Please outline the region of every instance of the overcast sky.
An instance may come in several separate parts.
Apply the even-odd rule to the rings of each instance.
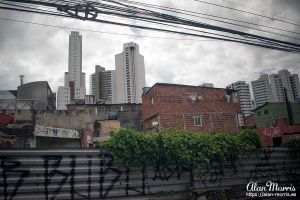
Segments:
[[[157,82],[198,85],[204,82],[211,82],[217,87],[223,87],[235,81],[242,80],[249,82],[258,78],[260,73],[275,73],[282,69],[287,69],[294,73],[300,74],[300,58],[299,54],[288,53],[240,44],[166,34],[102,24],[98,23],[50,16],[43,16],[36,14],[31,14],[0,10],[0,89],[15,89],[19,84],[19,74],[25,75],[25,82],[40,81],[48,81],[53,91],[57,92],[57,87],[63,85],[64,72],[68,70],[68,38],[71,31],[77,28],[111,33],[96,33],[85,31],[79,31],[83,39],[83,70],[86,74],[87,90],[89,89],[89,76],[94,70],[94,65],[100,65],[108,69],[114,69],[114,56],[122,51],[123,43],[134,41],[140,45],[140,53],[145,57],[146,81],[147,86],[151,86]],[[300,25],[300,0],[293,0],[211,0],[210,2],[286,20]],[[180,1],[172,0],[145,0],[145,2],[210,14],[242,20],[275,27],[300,33],[300,26],[292,25],[252,15],[201,3],[193,0]],[[48,27],[5,20],[3,19],[12,19],[65,27],[70,29]],[[200,22],[207,22],[226,27],[226,25],[198,18],[193,18]],[[145,36],[169,38],[169,39],[142,37],[137,36]],[[300,38],[300,34],[289,35]],[[129,35],[117,35],[112,33],[120,33]],[[249,29],[239,29],[245,31],[252,31]],[[300,43],[299,39],[292,42]],[[115,20],[111,17],[106,19]],[[264,33],[254,32],[262,35]]]

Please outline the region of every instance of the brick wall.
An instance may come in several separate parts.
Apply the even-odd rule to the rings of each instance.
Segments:
[[[166,128],[183,128],[186,130],[194,132],[211,132],[209,133],[224,131],[234,133],[240,131],[240,128],[237,123],[236,116],[237,113],[241,112],[238,97],[235,92],[230,96],[225,97],[227,93],[225,89],[200,87],[169,84],[156,84],[142,97],[143,103],[143,124],[144,130],[150,129],[152,125],[149,121],[153,121],[153,117],[156,116],[161,127]],[[194,116],[201,116],[202,126],[194,126]]]
[[[249,128],[255,127],[256,123],[255,122],[254,114],[253,114],[249,116],[245,119],[245,126]]]

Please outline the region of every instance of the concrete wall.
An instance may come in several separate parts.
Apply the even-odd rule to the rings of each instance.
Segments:
[[[38,112],[36,115],[36,124],[39,125],[49,127],[53,127],[70,129],[81,130],[81,129],[85,130],[89,130],[93,128],[94,123],[95,119],[95,115],[92,113],[84,110],[82,111],[63,111],[43,112]]]
[[[111,133],[118,130],[119,128],[120,130],[120,122],[117,120],[106,120],[104,121],[100,121],[99,124],[100,122],[100,127],[99,132],[100,132],[99,136],[102,137],[106,136],[110,136]]]
[[[10,114],[15,117],[17,123],[26,121],[32,123],[35,119],[35,124],[40,126],[49,127],[69,129],[80,130],[89,130],[93,129],[96,121],[102,123],[105,128],[101,130],[106,134],[109,132],[119,129],[120,127],[125,128],[131,128],[140,131],[141,129],[142,108],[141,104],[111,104],[107,105],[75,105],[69,106],[70,110],[66,111],[36,111],[22,110],[18,111],[12,110],[6,111],[7,114]],[[111,125],[111,120],[115,120],[114,125]],[[109,120],[106,122],[104,121]]]
[[[57,138],[41,137],[36,137],[36,148],[43,149],[49,149],[66,148],[80,148],[81,146],[81,140],[79,139],[61,138]]]
[[[123,128],[132,128],[136,130],[141,130],[142,112],[142,105],[140,104],[97,104],[93,105],[69,105],[68,108],[71,111],[83,112],[83,111],[95,116],[94,120],[119,120],[120,122],[120,126]]]

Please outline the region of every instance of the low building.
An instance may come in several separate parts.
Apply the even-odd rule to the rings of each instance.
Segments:
[[[56,101],[55,96],[50,87],[47,81],[38,81],[36,82],[32,82],[28,83],[18,86],[17,97],[18,100],[32,100],[34,101],[33,105],[33,109],[36,110],[55,110],[56,108]]]
[[[234,90],[219,88],[212,88],[196,86],[172,84],[161,83],[157,83],[149,89],[142,97],[143,101],[143,128],[145,131],[153,129],[156,125],[161,128],[179,128],[193,132],[201,132],[214,133],[223,131],[230,133],[236,133],[240,131],[243,123],[239,99],[237,92]]]
[[[83,112],[87,113],[92,116],[93,121],[116,120],[120,121],[120,127],[123,128],[131,128],[140,131],[142,126],[141,124],[142,122],[142,104],[88,104],[84,105],[76,104],[71,104],[67,106],[69,112],[73,112],[75,111],[78,113]]]
[[[96,100],[95,95],[85,95],[84,104],[95,104],[96,102]]]
[[[35,137],[33,139],[31,143],[31,148],[42,148],[46,149],[65,148],[80,148],[81,144],[80,132],[77,130],[59,128],[51,127],[46,127],[38,125],[36,125],[35,128],[34,133],[33,133]]]
[[[265,146],[280,146],[282,142],[292,139],[300,139],[300,125],[294,124],[292,126],[287,118],[280,118],[278,119],[277,119],[275,124],[271,127],[269,127],[257,128],[256,130],[264,141]]]
[[[278,119],[286,118],[287,119],[292,118],[293,123],[290,125],[295,124],[300,124],[300,103],[290,103],[289,106],[285,103],[265,103],[265,104],[259,107],[254,110],[254,116],[257,129],[258,128],[264,128],[275,127]],[[290,109],[287,108],[290,107]]]
[[[17,98],[17,90],[0,90],[0,100],[12,100]]]

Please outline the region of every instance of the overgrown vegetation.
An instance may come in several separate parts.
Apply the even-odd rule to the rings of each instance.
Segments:
[[[290,153],[291,153],[297,156],[300,156],[300,138],[296,138],[294,139],[290,139],[286,141],[285,140],[282,144],[283,147],[287,147],[289,149]]]
[[[234,136],[225,133],[221,133],[213,135],[202,133],[191,133],[180,130],[163,130],[146,134],[127,129],[121,129],[113,135],[111,139],[105,142],[100,147],[113,155],[116,160],[119,160],[128,166],[139,166],[143,165],[150,166],[167,166],[177,164],[194,168],[210,165],[215,162],[235,163],[239,158],[242,152],[256,149],[262,147],[262,141],[258,134],[252,130],[244,130],[239,134]]]

